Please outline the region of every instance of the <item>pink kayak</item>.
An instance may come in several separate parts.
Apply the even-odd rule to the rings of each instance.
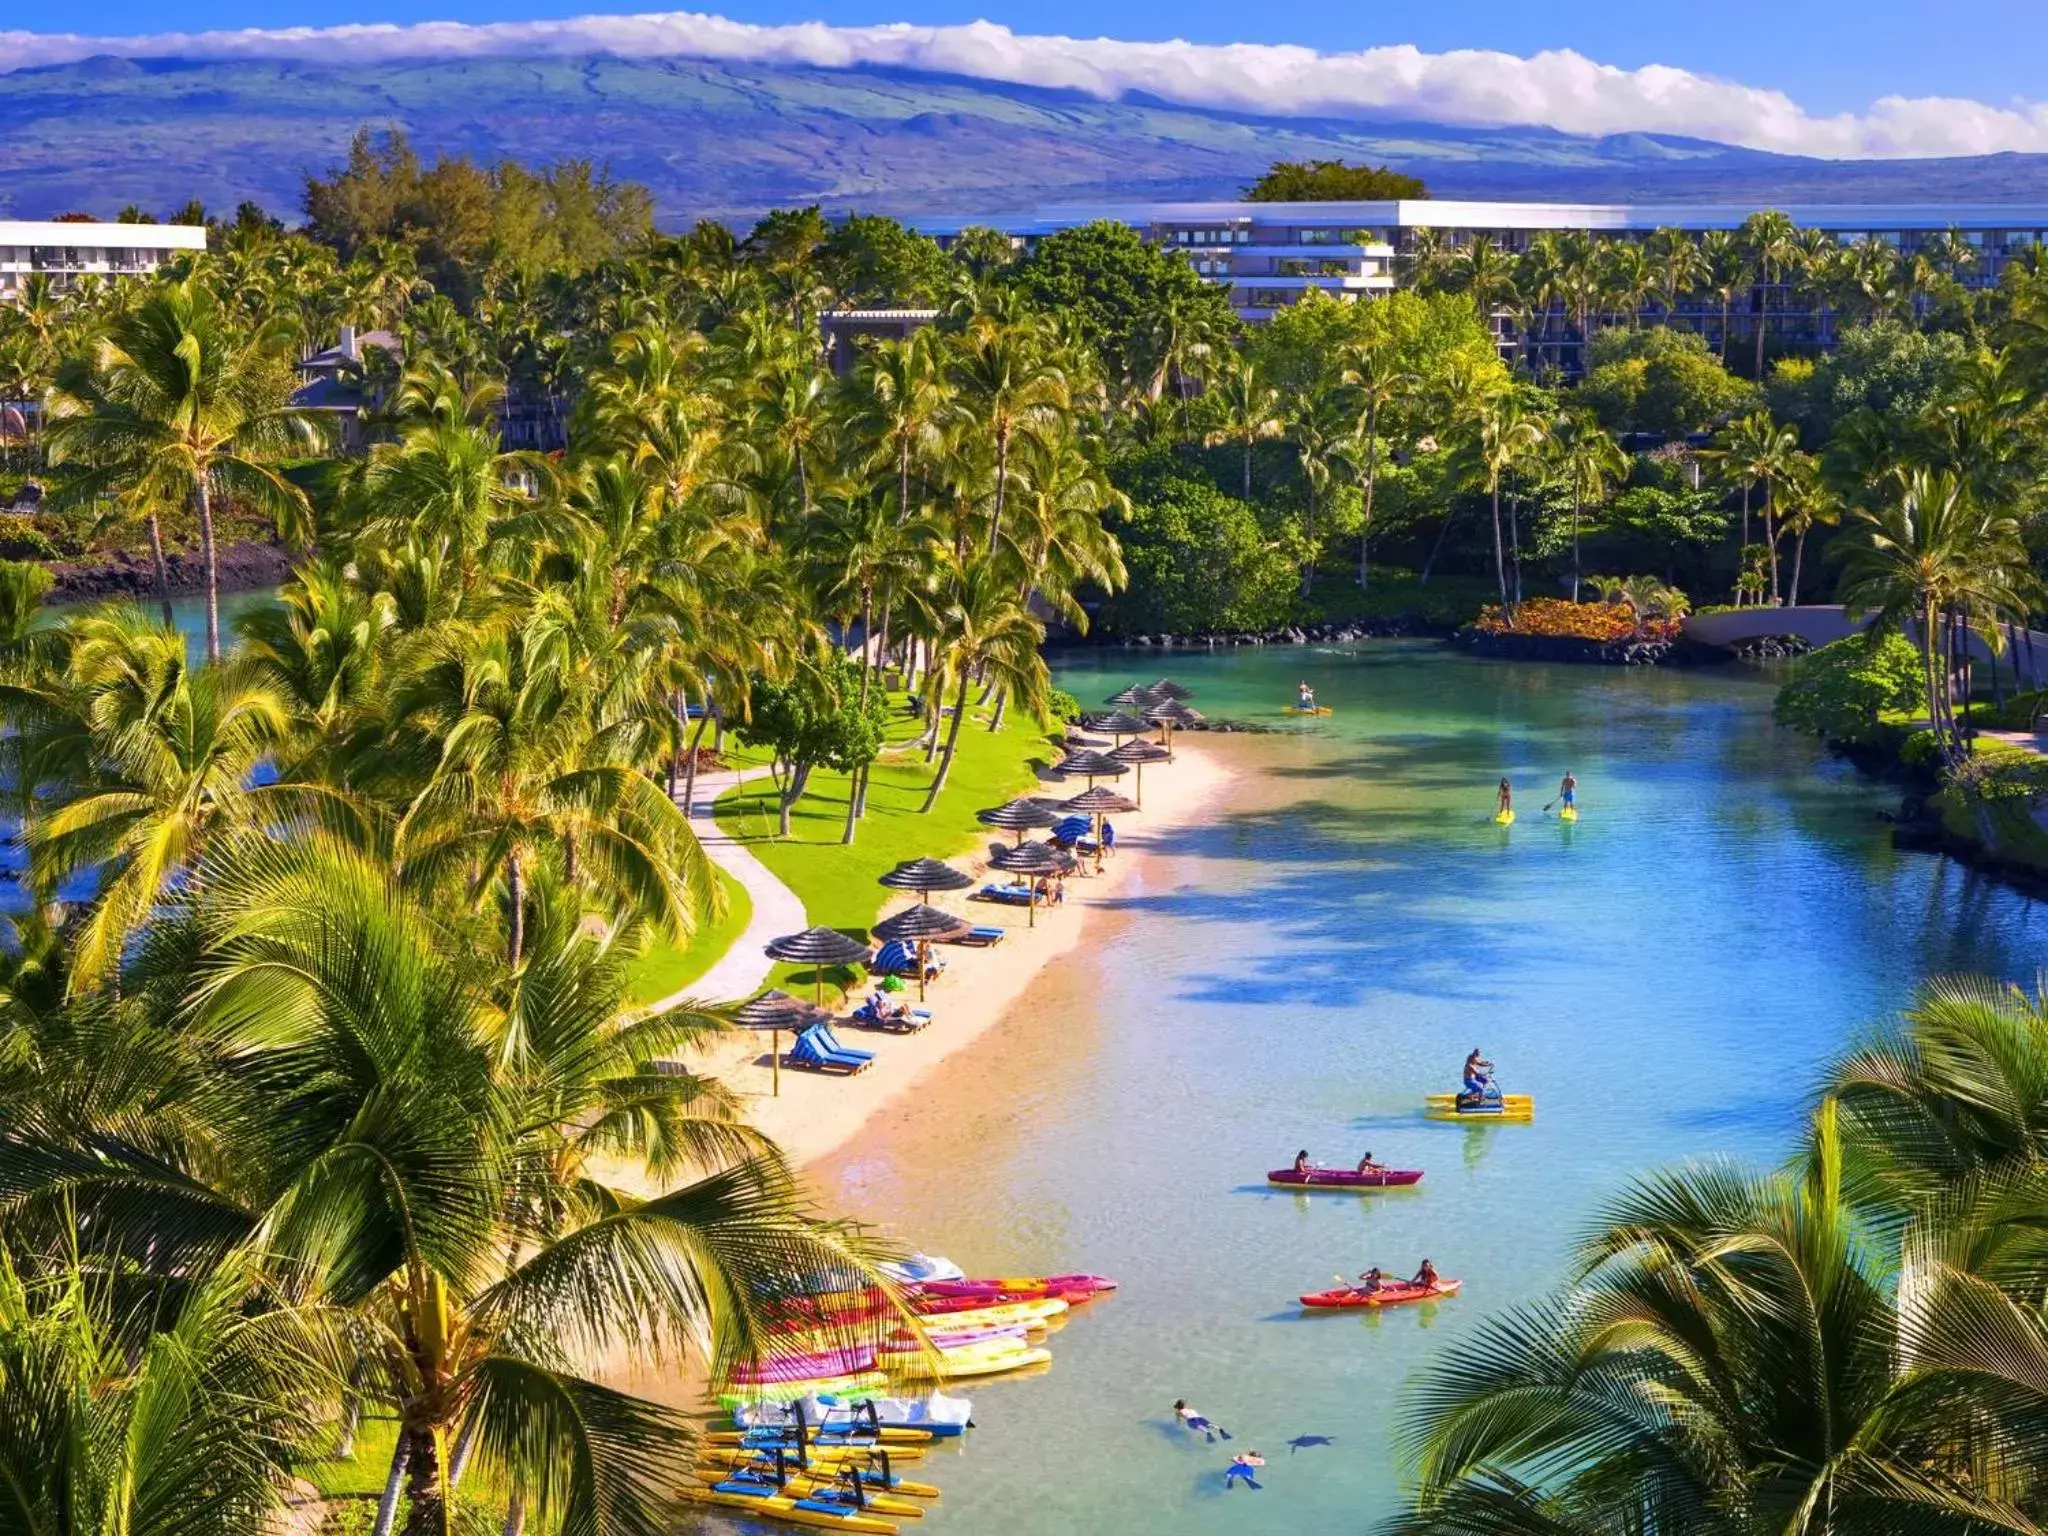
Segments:
[[[1115,1280],[1099,1275],[1078,1273],[1040,1277],[1008,1277],[925,1282],[915,1287],[917,1295],[950,1298],[986,1298],[999,1296],[1007,1300],[1035,1299],[1039,1297],[1058,1297],[1071,1303],[1089,1299],[1117,1288]]]
[[[1312,1167],[1304,1173],[1291,1167],[1268,1171],[1269,1184],[1285,1188],[1347,1190],[1411,1186],[1423,1177],[1421,1170],[1375,1170],[1361,1173],[1354,1169]]]
[[[735,1367],[730,1378],[736,1384],[759,1385],[861,1374],[875,1369],[876,1352],[872,1347],[863,1345],[777,1356],[767,1361]]]

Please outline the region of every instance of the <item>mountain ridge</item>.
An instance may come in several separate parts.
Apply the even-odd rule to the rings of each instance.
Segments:
[[[1657,200],[1890,202],[2048,200],[2048,155],[2005,154],[1948,160],[1822,161],[1661,134],[1576,135],[1541,127],[1481,128],[1359,118],[1287,118],[1207,110],[1134,96],[1109,103],[1080,93],[868,65],[843,69],[554,54],[325,64],[293,59],[98,58],[0,73],[0,212],[23,218],[80,210],[107,216],[129,201],[158,212],[197,196],[218,210],[250,197],[281,216],[297,217],[304,177],[336,164],[358,127],[403,127],[425,152],[467,153],[481,160],[591,158],[652,189],[664,228],[704,216],[745,218],[772,206],[817,202],[830,210],[995,214],[1051,202],[1232,197],[1274,159],[1337,158],[1386,162],[1424,178],[1438,195],[1589,201]]]

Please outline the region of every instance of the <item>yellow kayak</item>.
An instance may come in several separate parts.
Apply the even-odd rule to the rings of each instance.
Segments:
[[[946,1351],[935,1367],[921,1356],[904,1356],[905,1363],[898,1371],[908,1379],[932,1378],[947,1381],[1006,1373],[1051,1361],[1051,1351],[1041,1347],[1014,1347],[1006,1350]]]
[[[1511,825],[1515,820],[1516,813],[1511,809],[1497,813],[1492,819],[1497,823],[1503,825]]]
[[[1305,708],[1298,706],[1283,706],[1283,712],[1288,714],[1306,716],[1330,716],[1333,712],[1332,708],[1324,706]]]
[[[1441,1093],[1426,1095],[1426,1113],[1429,1118],[1476,1121],[1528,1121],[1533,1119],[1534,1108],[1532,1096],[1524,1094],[1503,1094],[1500,1110],[1460,1110],[1457,1106],[1457,1093]]]
[[[870,1536],[897,1536],[898,1526],[891,1521],[848,1509],[844,1512],[802,1509],[795,1498],[779,1495],[720,1492],[713,1488],[682,1488],[681,1495],[691,1502],[744,1511],[751,1516],[816,1528],[845,1530],[866,1533]]]

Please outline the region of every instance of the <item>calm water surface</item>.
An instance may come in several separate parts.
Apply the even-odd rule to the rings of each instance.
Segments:
[[[1544,1292],[1601,1203],[1648,1166],[1716,1153],[1771,1161],[1787,1150],[1819,1063],[1937,971],[1965,967],[2030,978],[2048,933],[2045,909],[1932,857],[1894,853],[1875,813],[1889,798],[1769,721],[1770,683],[1757,677],[1487,664],[1421,644],[1383,643],[1355,650],[1090,657],[1063,666],[1060,681],[1088,702],[1170,666],[1207,714],[1269,719],[1306,675],[1335,717],[1229,746],[1249,773],[1208,825],[1175,836],[1094,953],[1062,966],[1015,1017],[947,1065],[931,1092],[839,1159],[830,1200],[982,1272],[1091,1269],[1119,1276],[1124,1288],[1059,1331],[1047,1375],[975,1389],[979,1430],[925,1464],[946,1495],[920,1529],[1026,1536],[1078,1533],[1358,1531],[1396,1506],[1403,1388],[1490,1313]],[[1293,1297],[1376,1262],[1405,1273],[1427,1254],[1465,1293],[1428,1309],[1302,1317]],[[1364,1198],[1270,1193],[1260,1178],[1303,1146],[1334,1162],[1362,1152],[1428,1172],[1418,1190]],[[1532,1126],[1433,1125],[1417,1113],[1476,1043],[1498,1064],[1506,1087],[1537,1096]],[[1264,1492],[1221,1489],[1228,1448],[1197,1444],[1170,1427],[1169,1404],[1184,1395],[1270,1459]],[[1579,774],[1584,820],[1571,829],[1539,813],[1565,767]],[[1499,775],[1514,777],[1522,816],[1510,830],[1485,820]],[[1289,1455],[1286,1440],[1328,1434],[1336,1445]]]

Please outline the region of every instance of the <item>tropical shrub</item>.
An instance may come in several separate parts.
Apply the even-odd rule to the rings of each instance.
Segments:
[[[1111,633],[1211,633],[1268,629],[1283,623],[1290,614],[1298,573],[1290,538],[1268,535],[1254,507],[1204,481],[1169,475],[1134,493],[1130,510],[1118,531],[1130,582],[1126,590],[1105,603],[1101,622]]]
[[[1638,638],[1668,640],[1676,638],[1680,629],[1676,618],[1646,618],[1639,627],[1628,605],[1614,602],[1574,603],[1563,599],[1535,598],[1515,606],[1511,617],[1497,605],[1487,605],[1472,626],[1481,633],[1574,639],[1606,644]]]
[[[1791,677],[1780,690],[1774,706],[1778,721],[1830,740],[1853,743],[1874,739],[1884,713],[1914,709],[1920,702],[1924,685],[1922,661],[1912,644],[1895,633],[1859,635],[1830,644],[1796,661]]]

